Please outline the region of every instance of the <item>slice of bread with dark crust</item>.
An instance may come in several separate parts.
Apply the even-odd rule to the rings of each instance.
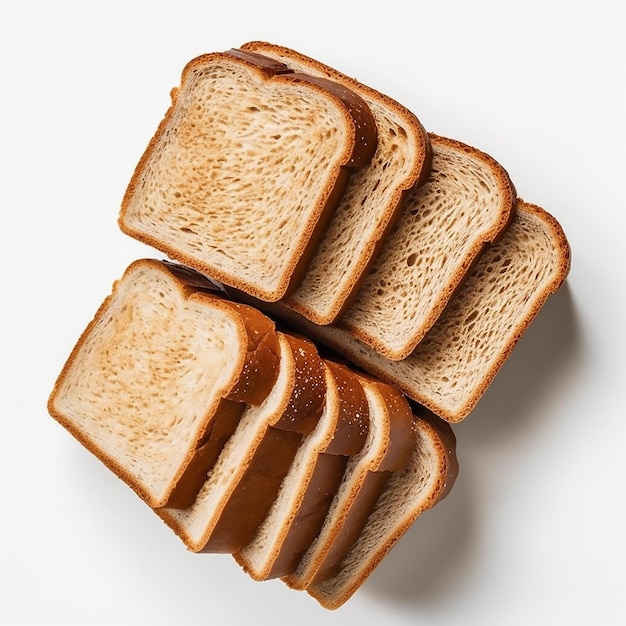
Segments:
[[[340,485],[350,458],[358,454],[366,443],[370,425],[368,404],[364,389],[355,374],[346,366],[326,359],[327,381],[327,390],[325,410],[315,430],[303,441],[291,467],[266,517],[251,540],[237,552],[236,558],[245,571],[255,580],[264,580],[284,575],[294,571],[302,556],[318,533]]]
[[[406,398],[394,387],[366,375],[359,374],[359,378],[365,390],[369,405],[370,428],[367,442],[362,451],[349,460],[343,479],[318,535],[312,542],[295,570],[284,579],[291,588],[304,589],[317,582],[330,578],[340,570],[342,561],[360,535],[373,508],[393,473],[403,471],[416,444],[416,433],[412,410]]]
[[[405,469],[392,475],[352,549],[342,561],[336,573],[326,580],[312,583],[306,591],[325,608],[333,610],[345,604],[363,584],[384,558],[422,514],[446,497],[452,488],[458,473],[458,462],[456,454],[456,439],[449,425],[425,413],[415,417],[416,444]]]
[[[326,78],[341,84],[361,96],[367,103],[376,121],[378,132],[378,148],[369,164],[353,174],[326,231],[323,236],[298,288],[284,300],[285,304],[316,323],[327,324],[338,318],[348,305],[364,275],[366,269],[384,239],[385,234],[396,219],[403,199],[407,191],[422,182],[429,173],[431,156],[430,141],[418,118],[410,111],[388,96],[316,60],[288,48],[261,41],[245,43],[242,49],[263,54],[285,64],[295,71]]]
[[[114,286],[79,339],[55,383],[48,405],[50,414],[153,507],[189,501],[195,494],[187,481],[194,482],[200,467],[205,471],[214,462],[217,452],[234,429],[246,403],[259,403],[271,392],[278,374],[279,358],[278,337],[273,322],[254,308],[231,302],[213,291],[209,282],[196,275],[188,282],[191,271],[177,272],[173,265],[150,259],[141,259],[131,264]]]
[[[281,483],[288,471],[303,439],[315,429],[323,413],[327,395],[326,380],[326,368],[314,345],[306,339],[279,332],[281,351],[281,361],[277,383],[262,405],[247,407],[235,432],[226,443],[213,467],[205,475],[205,479],[193,503],[186,509],[162,508],[155,511],[180,538],[189,550],[196,552],[232,553],[250,541],[275,498]]]
[[[331,81],[294,72],[283,64],[256,54],[234,50],[203,55],[190,61],[183,70],[180,86],[172,90],[172,103],[136,167],[122,202],[118,223],[123,232],[163,252],[171,258],[225,284],[235,286],[264,300],[276,300],[295,288],[347,184],[351,173],[369,162],[377,147],[376,123],[365,101],[347,88]]]

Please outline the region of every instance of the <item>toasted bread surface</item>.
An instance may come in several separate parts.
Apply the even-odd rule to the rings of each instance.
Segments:
[[[351,93],[358,106],[349,105],[345,89],[338,95],[329,81],[312,80],[270,60],[262,61],[259,56],[234,52],[206,54],[191,60],[183,70],[180,86],[172,91],[172,103],[137,166],[123,199],[118,222],[122,231],[218,281],[244,289],[262,299],[274,300],[283,296],[299,278],[302,264],[307,261],[341,195],[352,170],[368,160],[376,145],[376,125],[366,104]]]
[[[174,498],[199,449],[215,435],[221,438],[239,419],[241,399],[255,401],[269,393],[276,379],[278,346],[273,323],[250,307],[234,304],[182,280],[171,271],[168,265],[152,259],[140,259],[128,267],[79,339],[56,382],[48,403],[50,414],[131,487],[151,506],[162,506]],[[263,359],[263,369],[259,369],[258,357]],[[257,380],[243,381],[247,376]]]

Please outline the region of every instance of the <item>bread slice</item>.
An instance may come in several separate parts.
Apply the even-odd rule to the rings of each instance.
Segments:
[[[259,53],[282,62],[295,71],[330,79],[345,86],[360,95],[367,103],[376,121],[378,132],[378,148],[369,165],[354,173],[298,288],[285,299],[284,303],[315,323],[324,324],[332,322],[344,311],[389,228],[396,218],[403,198],[408,190],[423,181],[429,172],[431,152],[429,139],[417,116],[389,97],[317,61],[290,49],[265,42],[255,41],[243,45],[242,49]]]
[[[433,156],[430,175],[425,184],[411,191],[407,198],[394,228],[387,237],[380,253],[372,263],[364,280],[351,305],[337,325],[390,360],[400,360],[409,355],[436,320],[487,243],[493,242],[501,236],[513,217],[516,192],[505,169],[488,154],[455,140],[430,134]]]
[[[393,474],[353,547],[343,560],[337,573],[322,582],[313,582],[306,591],[327,609],[337,609],[350,599],[423,512],[431,508],[449,494],[458,473],[455,437],[449,425],[424,413],[416,418],[416,443],[404,471]]]
[[[408,459],[415,447],[416,435],[412,410],[408,402],[398,390],[369,376],[360,375],[359,379],[363,384],[369,404],[370,428],[367,442],[361,453],[350,458],[344,477],[320,531],[307,550],[296,570],[284,579],[291,588],[304,589],[317,582],[328,579],[339,571],[341,562],[359,536],[370,514],[392,473],[404,470]]]
[[[266,517],[251,540],[236,553],[235,558],[252,578],[259,581],[278,577],[294,571],[302,555],[318,533],[340,484],[350,457],[358,454],[365,444],[370,425],[367,401],[364,390],[356,377],[346,366],[327,360],[327,390],[325,411],[316,429],[303,442],[286,477]]]
[[[277,300],[295,286],[353,171],[369,162],[376,148],[376,124],[365,102],[354,93],[332,82],[294,73],[282,64],[259,55],[234,50],[196,57],[183,68],[180,87],[172,89],[172,103],[136,168],[123,199],[119,219],[120,230],[212,278],[251,293],[260,299]]]
[[[503,238],[485,251],[439,319],[411,355],[401,361],[391,361],[338,328],[316,326],[296,317],[291,321],[321,342],[325,343],[374,375],[395,385],[410,397],[449,422],[460,422],[471,412],[550,295],[556,292],[565,280],[570,269],[570,248],[562,228],[555,218],[543,209],[520,199],[517,205],[516,216]]]
[[[325,366],[313,344],[304,339],[279,333],[281,349],[281,364],[276,385],[264,403],[257,407],[251,406],[244,412],[237,428],[224,447],[216,463],[208,473],[195,501],[187,509],[164,508],[157,510],[158,514],[182,540],[189,550],[196,552],[230,553],[244,545],[251,539],[274,499],[281,482],[288,470],[304,436],[314,429],[322,414],[326,395]]]
[[[259,403],[271,390],[277,377],[279,346],[274,324],[265,316],[249,306],[236,304],[210,292],[211,284],[187,270],[178,272],[176,266],[149,259],[141,259],[128,266],[79,339],[56,381],[48,402],[49,413],[86,447],[141,496],[149,506],[157,507],[174,502],[186,502],[193,494],[194,475],[200,467],[207,468],[236,425],[246,402]]]

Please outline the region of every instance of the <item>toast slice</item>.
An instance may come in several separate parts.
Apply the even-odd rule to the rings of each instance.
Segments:
[[[316,326],[294,316],[292,322],[322,343],[326,343],[344,356],[374,375],[395,385],[411,398],[451,423],[462,421],[471,412],[550,295],[557,291],[566,279],[570,268],[570,248],[562,228],[555,218],[542,208],[519,199],[515,218],[500,241],[486,249],[438,320],[413,352],[402,361],[391,361],[339,328]]]
[[[259,403],[270,392],[277,378],[279,355],[278,337],[273,322],[254,308],[230,302],[212,291],[210,283],[186,269],[179,271],[174,265],[150,259],[140,259],[128,267],[77,342],[54,385],[48,404],[50,414],[152,507],[187,502],[193,495],[194,475],[213,464],[217,452],[234,429],[246,403]]]
[[[513,217],[516,193],[507,171],[488,154],[457,141],[430,134],[433,156],[430,174],[427,181],[408,195],[396,224],[385,240],[380,253],[374,260],[351,305],[336,325],[392,361],[406,358],[420,342],[438,317],[486,245],[500,238]]]
[[[376,125],[368,106],[359,96],[335,83],[292,72],[285,65],[259,55],[234,50],[198,56],[184,67],[179,88],[172,89],[172,103],[136,167],[123,199],[118,222],[122,231],[212,278],[267,300],[278,300],[298,281],[347,183],[351,172],[368,163],[376,148]]]
[[[349,458],[359,453],[365,444],[370,426],[367,400],[363,389],[355,374],[345,366],[326,359],[327,390],[325,411],[317,427],[303,442],[286,477],[267,515],[251,540],[237,551],[235,558],[247,573],[255,580],[260,581],[278,577],[292,572],[319,531],[343,477]]]
[[[320,532],[310,545],[295,571],[283,579],[291,588],[304,589],[317,582],[330,578],[339,571],[341,562],[359,536],[372,510],[393,472],[403,471],[416,443],[416,435],[412,410],[408,402],[398,390],[369,376],[359,375],[369,403],[370,428],[367,442],[362,451],[350,459],[340,487],[332,503]]]
[[[452,488],[458,473],[458,463],[456,455],[456,440],[449,425],[425,414],[416,417],[416,443],[404,471],[393,474],[353,547],[342,562],[339,571],[329,578],[321,582],[313,582],[306,591],[325,608],[333,610],[343,605],[363,584],[390,551],[424,511],[429,509],[446,497]]]
[[[194,502],[187,509],[162,508],[155,511],[180,538],[189,550],[196,552],[230,553],[244,545],[251,539],[275,497],[281,482],[288,470],[303,438],[314,429],[322,414],[326,395],[325,366],[314,345],[305,339],[280,333],[281,359],[277,382],[265,402],[257,407],[251,406],[245,410],[237,428],[224,447],[216,463],[205,476],[205,480]]]
[[[284,299],[284,303],[317,324],[326,324],[335,320],[344,311],[389,228],[397,217],[403,198],[407,191],[424,180],[429,173],[431,156],[430,141],[418,118],[403,106],[389,97],[315,60],[288,48],[260,41],[243,44],[242,49],[259,53],[283,63],[295,71],[329,79],[359,94],[367,103],[375,119],[378,130],[378,144],[376,152],[369,164],[353,174],[326,231],[323,236],[298,288]]]

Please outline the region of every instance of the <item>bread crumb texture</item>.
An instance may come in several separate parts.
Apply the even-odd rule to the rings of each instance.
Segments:
[[[164,273],[139,270],[119,283],[77,352],[55,396],[55,409],[95,448],[128,476],[133,484],[142,486],[157,500],[170,488],[172,479],[199,437],[210,412],[237,374],[238,360],[232,356],[241,349],[239,330],[226,310],[184,298],[176,284]]]
[[[460,149],[455,143],[433,142],[433,159],[430,176],[423,186],[415,188],[409,195],[396,225],[385,241],[381,252],[371,265],[354,301],[339,324],[391,359],[405,358],[418,343],[432,324],[486,241],[493,238],[494,230],[505,224],[512,209],[512,195],[503,170],[480,152]]]
[[[192,259],[195,267],[228,282],[242,280],[266,290],[276,289],[285,278],[286,264],[297,260],[325,201],[324,194],[333,186],[348,139],[345,124],[339,124],[337,105],[320,90],[306,88],[306,84],[274,80],[262,80],[247,65],[225,59],[196,68],[188,74],[183,88],[179,90],[159,140],[149,154],[126,208],[124,219],[129,228],[142,234],[184,261]]]

